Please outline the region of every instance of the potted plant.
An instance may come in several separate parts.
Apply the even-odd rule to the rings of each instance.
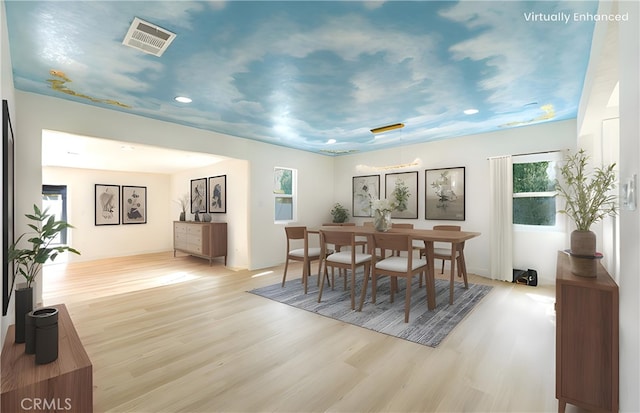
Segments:
[[[347,221],[348,219],[349,210],[343,207],[340,203],[336,203],[330,212],[333,218],[333,223],[343,223]]]
[[[186,215],[187,207],[190,203],[190,199],[189,194],[185,193],[176,201],[180,204],[181,210],[179,217],[179,221],[185,221],[186,219]]]
[[[24,333],[25,315],[33,309],[33,301],[32,284],[35,278],[40,271],[43,264],[49,260],[53,261],[61,253],[68,251],[80,255],[78,251],[71,247],[63,245],[51,246],[52,242],[60,232],[67,228],[74,228],[65,221],[56,221],[54,216],[48,213],[48,209],[42,210],[34,204],[34,213],[24,215],[33,222],[27,225],[35,232],[26,241],[32,245],[28,248],[22,248],[18,246],[23,238],[27,237],[30,233],[23,233],[8,249],[8,260],[15,264],[11,289],[15,283],[15,279],[18,274],[22,276],[27,283],[23,286],[16,286],[15,307],[16,329],[16,342],[24,342]]]
[[[615,163],[605,166],[594,168],[592,172],[587,171],[589,156],[581,149],[575,154],[566,156],[564,163],[560,169],[562,182],[556,180],[556,188],[560,195],[565,201],[564,209],[560,211],[570,217],[577,228],[571,233],[571,255],[579,259],[575,264],[585,264],[581,260],[588,259],[593,265],[588,266],[595,270],[596,246],[596,236],[590,229],[593,224],[598,222],[606,216],[615,215],[617,211],[617,196],[610,193],[615,187],[616,180],[615,169]],[[592,270],[585,274],[579,274],[575,271],[576,275],[596,276]]]

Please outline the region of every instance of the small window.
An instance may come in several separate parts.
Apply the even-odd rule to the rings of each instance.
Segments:
[[[276,167],[274,170],[274,186],[273,190],[274,196],[274,220],[277,222],[290,222],[295,220],[296,212],[296,170],[288,168],[284,168]]]
[[[67,221],[67,201],[66,197],[67,187],[63,185],[42,185],[42,203],[43,209],[48,209],[48,213],[54,216],[56,221]],[[52,240],[51,245],[67,245],[67,229],[65,228]]]
[[[549,160],[540,160],[527,157],[513,157],[513,223],[522,225],[545,226],[555,226],[557,213],[555,183],[556,162],[553,154],[545,154]]]

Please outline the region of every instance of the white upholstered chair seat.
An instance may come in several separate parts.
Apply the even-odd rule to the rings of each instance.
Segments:
[[[317,247],[312,247],[308,249],[308,257],[312,257],[316,258],[320,256],[321,252],[321,248]],[[305,254],[305,250],[303,248],[299,249],[295,249],[289,252],[289,255],[292,256],[303,258]]]
[[[452,252],[451,249],[452,248],[448,248],[444,247],[446,248],[434,248],[434,255],[439,256],[446,256],[450,257]],[[455,256],[459,256],[459,251],[457,251]]]
[[[389,271],[402,272],[407,271],[407,257],[392,256],[380,261],[376,262],[375,268],[377,269]],[[426,265],[426,259],[422,259],[414,258],[411,262],[411,270],[414,270],[422,266]]]
[[[330,255],[326,258],[327,261],[332,262],[346,264],[350,264],[352,257],[352,251],[342,251],[341,252],[337,252]],[[371,260],[372,256],[369,254],[359,253],[355,253],[354,264],[360,264],[365,262]]]

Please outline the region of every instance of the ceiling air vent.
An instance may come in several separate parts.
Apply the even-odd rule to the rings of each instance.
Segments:
[[[161,56],[177,35],[164,29],[135,17],[123,41],[124,45],[131,47],[156,56]]]

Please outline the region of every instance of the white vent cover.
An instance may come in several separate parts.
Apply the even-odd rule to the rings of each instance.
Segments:
[[[177,35],[176,34],[135,17],[123,41],[124,45],[131,47],[156,56],[161,56]]]

